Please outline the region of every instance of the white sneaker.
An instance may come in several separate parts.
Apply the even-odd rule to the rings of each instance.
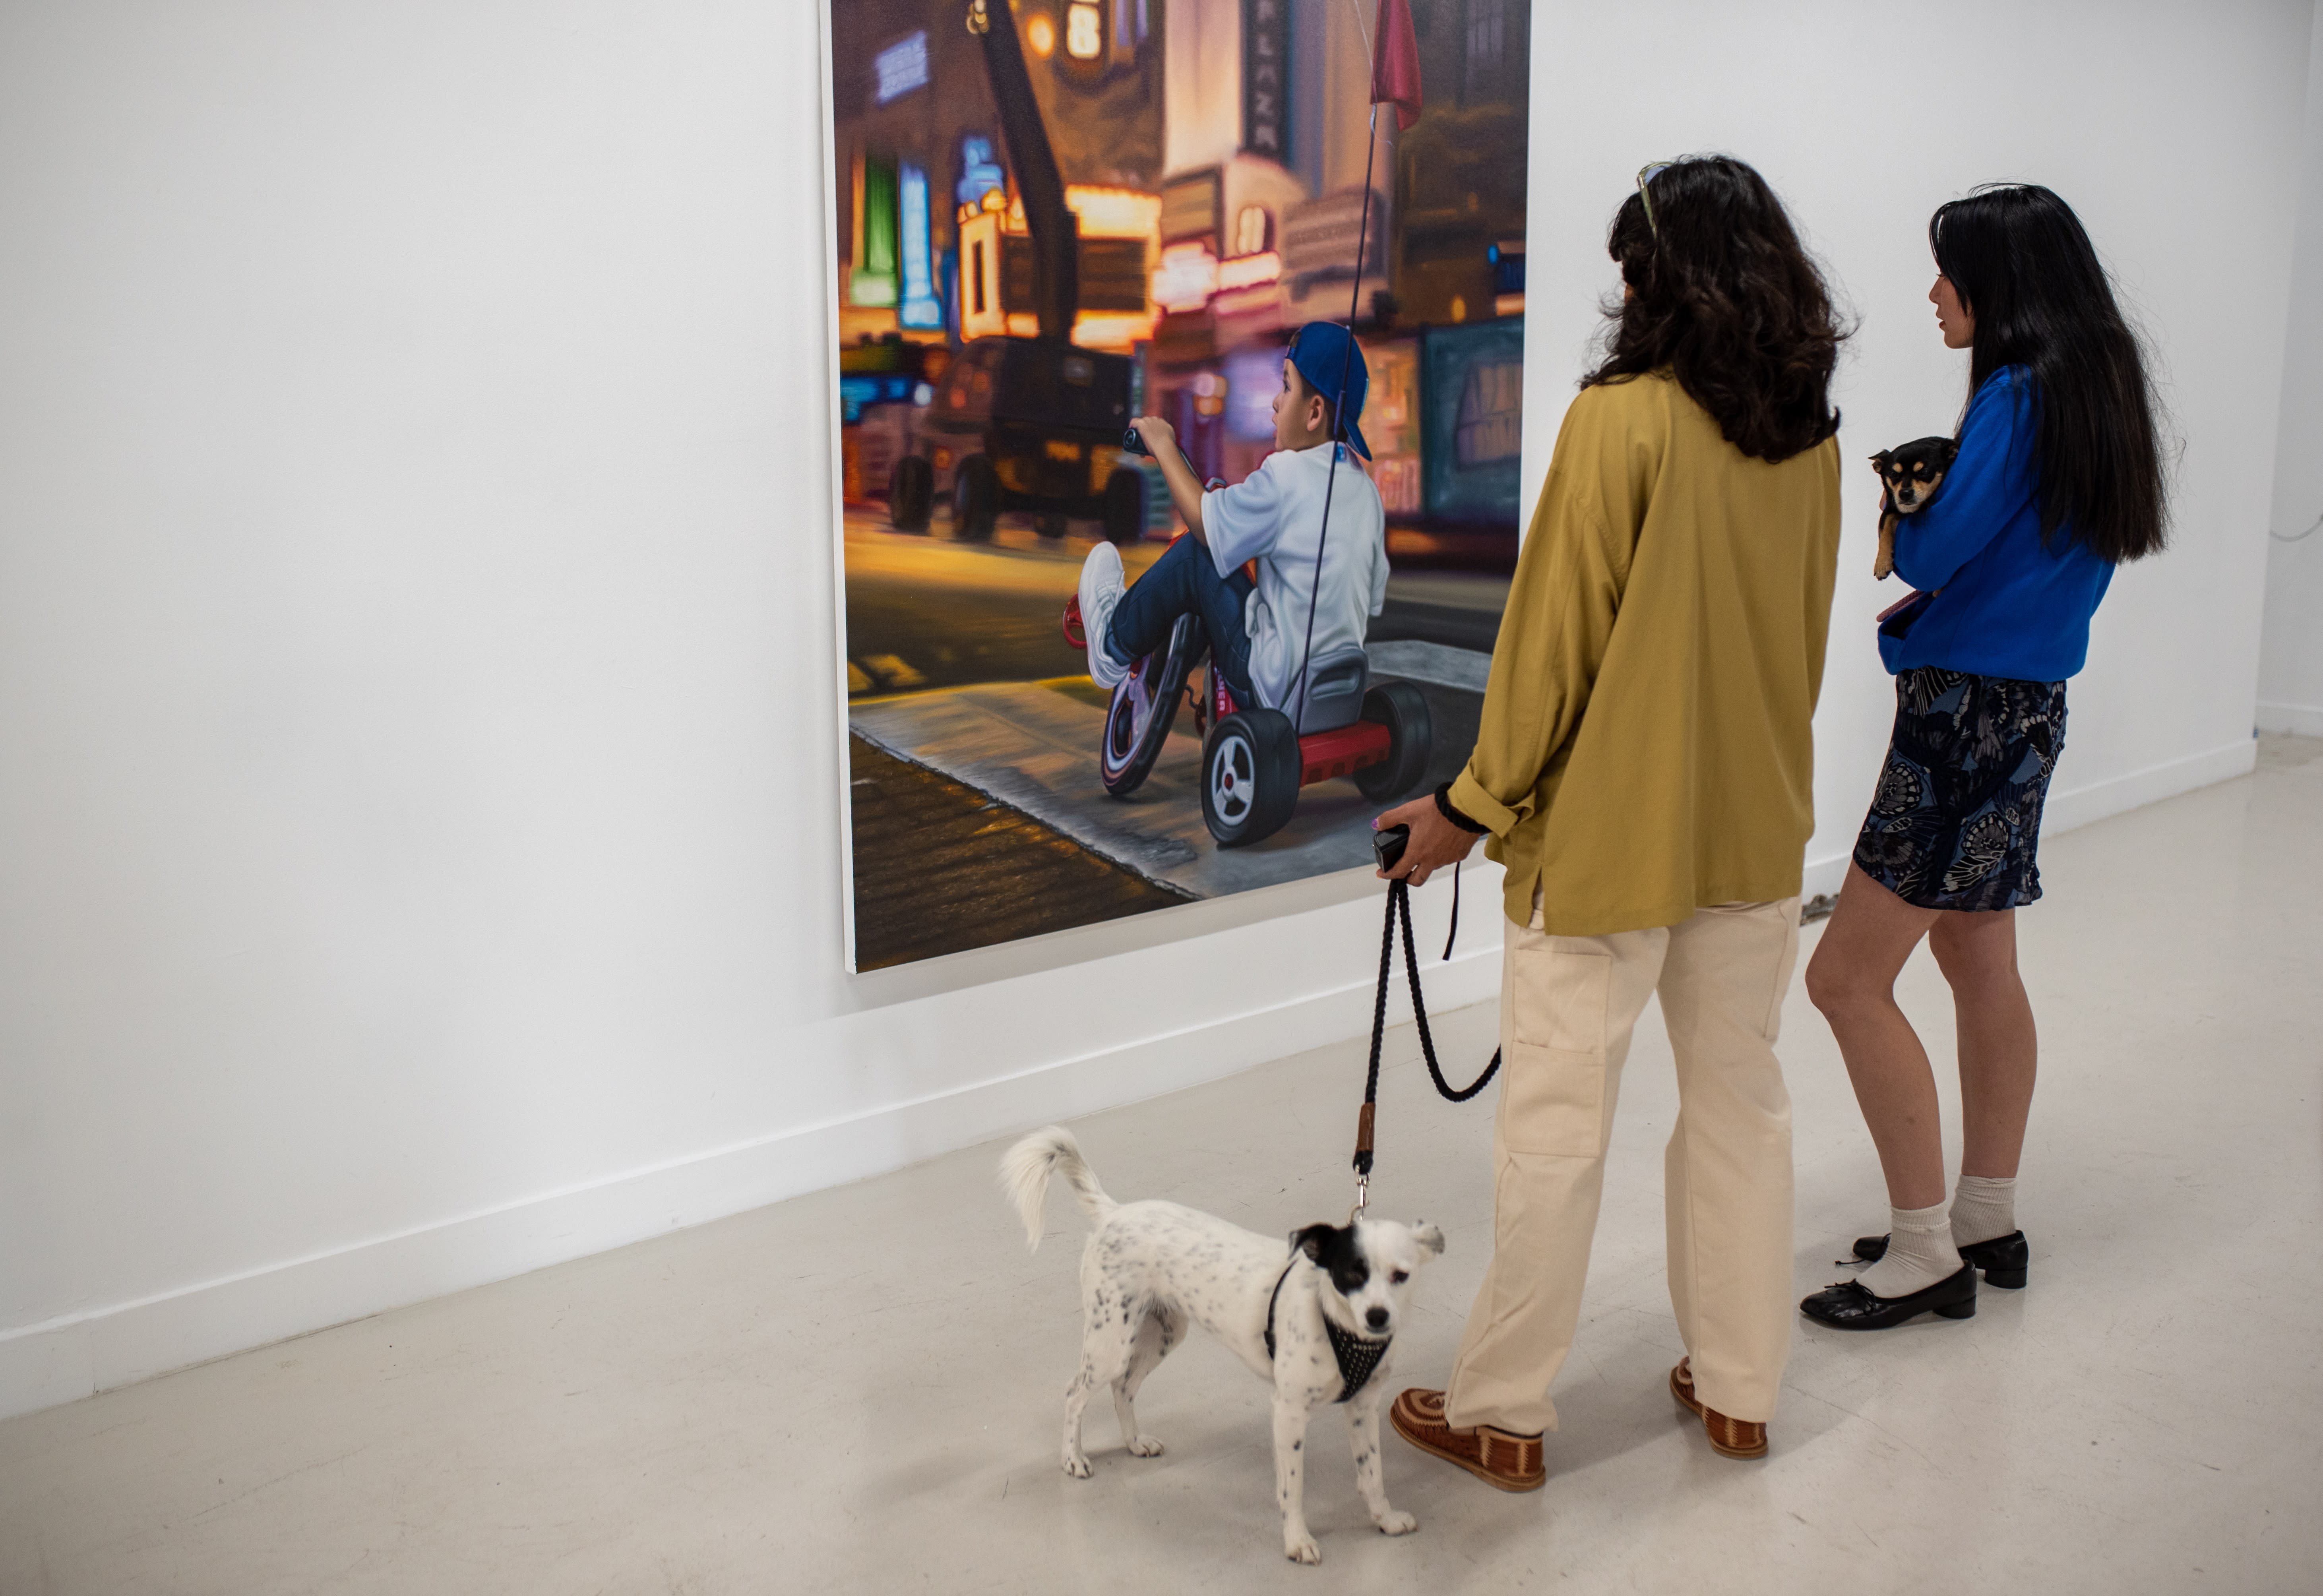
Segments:
[[[1106,644],[1111,619],[1125,589],[1124,568],[1117,549],[1109,542],[1098,542],[1087,557],[1079,582],[1079,601],[1084,632],[1088,641],[1087,654],[1089,674],[1095,684],[1109,692],[1126,677],[1129,667],[1115,660]]]

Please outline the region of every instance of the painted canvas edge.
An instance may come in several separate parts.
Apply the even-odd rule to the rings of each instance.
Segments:
[[[836,767],[839,831],[842,963],[849,976],[859,975],[856,940],[850,725],[849,712],[845,526],[840,355],[840,338],[835,194],[836,147],[833,28],[830,8],[840,0],[823,0],[817,9],[821,72],[818,87],[822,113],[822,159],[818,175],[823,236],[822,264],[824,280],[824,353],[827,382],[825,423],[828,439],[826,506],[831,538],[834,695],[839,735]]]

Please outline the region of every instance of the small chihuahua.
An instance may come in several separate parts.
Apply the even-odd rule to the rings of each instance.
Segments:
[[[1080,1265],[1084,1327],[1080,1366],[1066,1394],[1061,1457],[1064,1472],[1087,1479],[1093,1471],[1080,1442],[1083,1408],[1098,1387],[1110,1389],[1127,1452],[1143,1458],[1160,1454],[1163,1445],[1137,1429],[1132,1403],[1143,1380],[1183,1337],[1189,1320],[1201,1324],[1273,1387],[1273,1450],[1286,1556],[1316,1564],[1321,1555],[1303,1516],[1303,1444],[1312,1410],[1334,1399],[1346,1405],[1359,1491],[1377,1528],[1393,1536],[1414,1530],[1414,1516],[1391,1509],[1383,1489],[1378,1408],[1390,1375],[1388,1353],[1414,1270],[1445,1246],[1437,1226],[1356,1219],[1346,1227],[1318,1224],[1291,1233],[1287,1256],[1282,1243],[1177,1204],[1152,1200],[1119,1205],[1099,1187],[1070,1133],[1053,1125],[1023,1139],[1003,1157],[999,1179],[1036,1249],[1042,1235],[1044,1197],[1052,1174],[1064,1177],[1093,1225]]]
[[[1884,579],[1893,571],[1896,531],[1901,516],[1911,514],[1929,502],[1939,490],[1957,454],[1957,443],[1947,437],[1929,436],[1875,454],[1870,460],[1887,489],[1882,504],[1878,550],[1874,569],[1875,579]]]

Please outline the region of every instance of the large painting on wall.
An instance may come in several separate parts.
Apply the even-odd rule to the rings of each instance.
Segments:
[[[1529,6],[1520,0],[834,0],[828,5],[843,586],[851,963],[865,971],[1367,865],[1371,816],[1455,772],[1467,755],[1518,540]],[[1198,622],[1110,691],[1096,685],[1067,609],[1092,548],[1112,543],[1133,585],[1185,532],[1155,460],[1124,446],[1132,417],[1160,416],[1198,479],[1237,485],[1278,446],[1272,411],[1292,334],[1317,319],[1351,325],[1370,382],[1359,421],[1386,527],[1387,593],[1360,647],[1276,709],[1236,701],[1204,670]],[[1377,50],[1418,103],[1372,105]]]

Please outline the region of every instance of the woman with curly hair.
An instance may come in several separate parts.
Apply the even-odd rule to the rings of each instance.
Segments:
[[[1474,753],[1456,782],[1380,820],[1412,828],[1398,874],[1417,882],[1464,857],[1480,834],[1506,867],[1501,1094],[1494,1132],[1495,1250],[1446,1390],[1404,1391],[1391,1414],[1407,1439],[1506,1490],[1533,1490],[1545,1479],[1541,1434],[1556,1424],[1547,1390],[1575,1338],[1621,1067],[1640,1011],[1657,990],[1675,1052],[1681,1108],[1666,1159],[1669,1291],[1687,1354],[1669,1385],[1725,1456],[1763,1456],[1793,1329],[1790,1105],[1773,1045],[1797,946],[1803,850],[1813,828],[1811,722],[1822,677],[1840,527],[1838,453],[1829,386],[1843,330],[1823,280],[1767,182],[1742,161],[1711,156],[1648,168],[1617,213],[1608,239],[1624,297],[1608,308],[1607,349],[1566,413],[1497,637]]]
[[[2164,471],[2144,365],[2090,241],[2070,206],[2045,187],[2010,185],[1984,188],[1936,210],[1928,232],[1938,275],[1930,295],[1947,348],[1970,350],[1970,399],[1941,493],[1897,525],[1895,567],[1919,590],[1882,620],[1879,646],[1899,698],[1893,738],[1837,907],[1807,971],[1808,991],[1835,1032],[1884,1168],[1892,1208],[1891,1233],[1854,1243],[1870,1269],[1801,1303],[1809,1317],[1841,1329],[1884,1329],[1930,1310],[1957,1320],[1974,1314],[1979,1269],[1991,1286],[2022,1288],[2030,1253],[2014,1213],[2015,1184],[2035,1076],[2035,1024],[2017,965],[2014,911],[2042,895],[2035,855],[2043,800],[2065,735],[2066,681],[2084,665],[2090,619],[2118,564],[2160,550],[2164,536]],[[1953,993],[1964,1125],[1960,1179],[1948,1211],[1934,1078],[1925,1050],[1893,996],[1895,977],[1924,936]]]

